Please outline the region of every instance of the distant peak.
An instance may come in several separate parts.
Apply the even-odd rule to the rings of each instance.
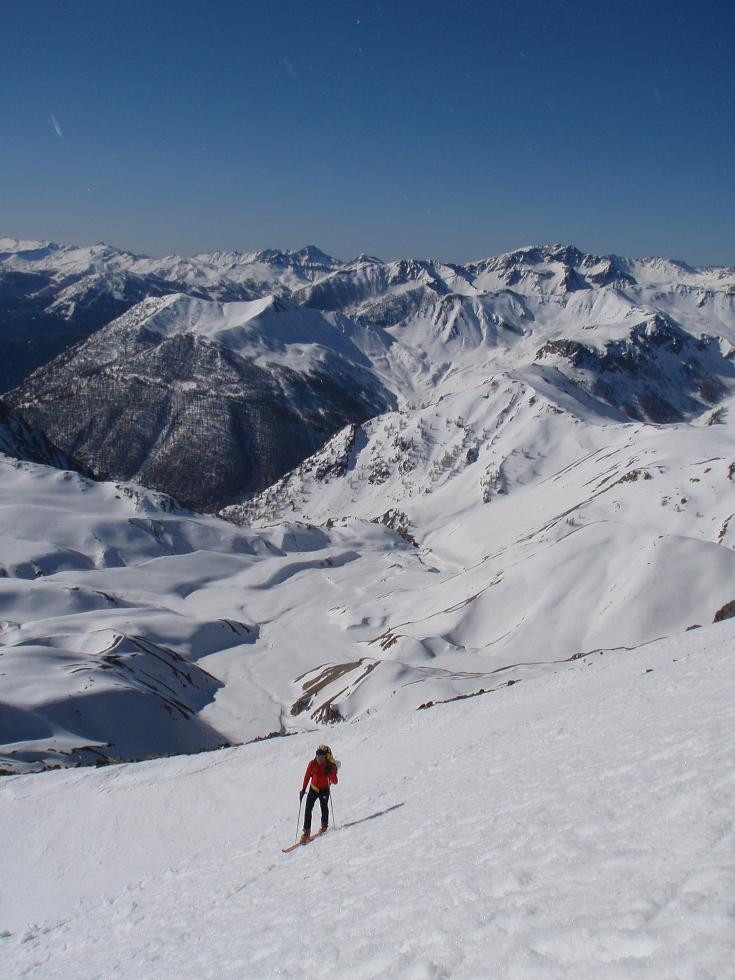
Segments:
[[[11,254],[12,252],[17,254],[44,251],[48,253],[58,251],[63,247],[55,243],[44,240],[25,240],[8,237],[0,237],[0,252]]]
[[[527,264],[540,264],[544,262],[557,262],[570,266],[576,266],[583,260],[584,254],[576,246],[566,243],[549,243],[538,245],[527,245],[499,257],[516,264],[520,263]]]
[[[294,258],[309,262],[324,264],[335,264],[336,260],[332,257],[314,245],[308,245],[295,252],[288,253]]]
[[[575,245],[560,243],[552,243],[540,247],[540,251],[550,260],[560,262],[566,265],[573,266],[579,265],[585,255]]]
[[[354,258],[350,264],[354,265],[357,264],[377,264],[381,265],[385,263],[383,260],[375,256],[364,253],[360,253],[357,257]]]
[[[673,258],[667,258],[659,256],[649,256],[638,260],[645,265],[661,268],[671,267],[689,273],[696,272],[696,268],[681,260]]]
[[[269,248],[254,253],[253,260],[277,267],[315,267],[329,269],[342,265],[340,261],[335,259],[313,245],[308,245],[296,251],[275,249]]]
[[[198,253],[194,256],[194,259],[218,265],[238,265],[253,258],[252,253],[243,253],[236,250],[218,249],[213,251]],[[171,259],[176,256],[170,256]]]

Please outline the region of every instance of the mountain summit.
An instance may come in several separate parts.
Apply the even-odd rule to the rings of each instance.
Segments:
[[[692,419],[714,407],[734,389],[735,270],[694,268],[662,260],[587,255],[569,244],[530,247],[465,265],[415,259],[387,262],[365,257],[343,264],[310,245],[296,252],[210,253],[190,259],[151,260],[101,246],[79,249],[32,243],[12,249],[7,241],[0,266],[7,287],[19,292],[42,285],[33,296],[76,338],[102,310],[130,306],[127,311],[28,377],[7,396],[9,402],[62,449],[102,476],[140,480],[198,509],[215,510],[261,492],[316,451],[345,425],[359,424],[391,407],[426,405],[444,395],[479,386],[491,378],[510,378],[535,387],[556,405],[572,403],[608,418],[662,424]]]

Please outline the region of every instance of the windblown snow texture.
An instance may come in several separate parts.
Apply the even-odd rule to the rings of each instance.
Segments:
[[[556,673],[479,697],[388,720],[372,719],[331,732],[328,739],[343,762],[333,802],[338,828],[307,848],[285,856],[280,847],[293,840],[303,768],[322,737],[316,733],[186,758],[0,780],[0,839],[5,842],[0,910],[0,972],[5,976],[36,976],[51,980],[133,974],[141,980],[200,976],[309,977],[422,977],[595,978],[731,977],[735,949],[732,921],[734,788],[732,748],[735,628],[727,622],[628,652],[589,656]]]

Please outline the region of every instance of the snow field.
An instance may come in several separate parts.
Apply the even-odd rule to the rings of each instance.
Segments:
[[[557,673],[528,680],[496,693],[376,721],[334,727],[327,737],[343,764],[333,803],[340,830],[287,856],[280,849],[294,838],[301,774],[323,731],[205,754],[95,770],[67,770],[0,781],[0,834],[3,877],[0,895],[0,974],[5,977],[82,978],[115,977],[336,977],[678,978],[695,980],[735,977],[735,781],[732,743],[735,622],[728,622],[626,652],[589,657]]]

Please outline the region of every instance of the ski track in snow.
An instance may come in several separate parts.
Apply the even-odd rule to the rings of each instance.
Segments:
[[[719,980],[735,976],[735,781],[732,744],[735,623],[727,622],[632,651],[594,657],[492,694],[378,722],[369,719],[333,730],[329,738],[343,763],[333,802],[338,824],[351,824],[287,856],[280,852],[295,834],[300,778],[319,736],[306,734],[208,754],[91,770],[67,770],[0,781],[3,882],[0,897],[0,974],[4,977],[74,978],[129,977],[465,977]]]

